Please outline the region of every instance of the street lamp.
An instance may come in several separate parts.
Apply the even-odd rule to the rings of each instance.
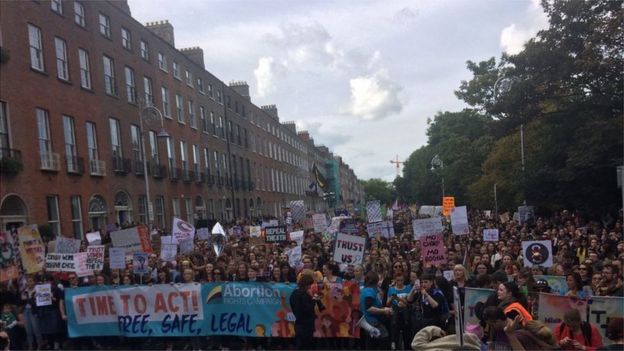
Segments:
[[[443,160],[440,158],[438,154],[436,154],[431,161],[431,170],[432,172],[436,170],[436,168],[440,167],[442,194],[443,199],[445,196],[445,187],[443,170],[444,166]]]
[[[159,109],[148,102],[146,106],[142,107],[139,113],[141,147],[141,151],[143,162],[144,180],[145,182],[146,198],[148,214],[148,227],[151,234],[154,217],[152,204],[150,196],[150,192],[149,183],[147,162],[144,141],[144,136],[145,132],[143,124],[143,119],[148,124],[155,121],[160,120],[161,128],[157,134],[157,138],[168,138],[169,135],[164,128],[164,121],[163,116]]]

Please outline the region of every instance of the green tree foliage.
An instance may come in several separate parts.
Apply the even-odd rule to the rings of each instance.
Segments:
[[[366,195],[366,200],[379,200],[381,204],[391,204],[396,198],[396,192],[392,183],[387,182],[377,178],[373,178],[365,181],[361,181]]]

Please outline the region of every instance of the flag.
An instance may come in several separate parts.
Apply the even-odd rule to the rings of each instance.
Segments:
[[[325,192],[327,192],[328,188],[328,183],[325,178],[315,164],[313,167],[313,171],[316,182],[317,185],[321,187],[321,189]]]

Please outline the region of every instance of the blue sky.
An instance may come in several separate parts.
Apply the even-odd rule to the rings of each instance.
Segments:
[[[324,144],[344,159],[361,179],[376,178],[392,180],[397,171],[389,161],[397,155],[404,160],[415,150],[426,143],[427,118],[432,117],[439,111],[463,109],[464,105],[453,95],[462,80],[471,79],[465,64],[467,60],[479,61],[494,57],[499,58],[502,52],[515,53],[522,49],[523,43],[548,25],[545,16],[536,0],[333,1],[224,0],[129,0],[132,15],[142,23],[167,19],[175,27],[176,48],[199,46],[204,50],[206,69],[224,81],[243,80],[249,82],[252,101],[257,105],[277,104],[281,121],[295,121],[300,129],[309,130],[318,144]]]

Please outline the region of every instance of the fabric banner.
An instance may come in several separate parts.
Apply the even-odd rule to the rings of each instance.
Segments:
[[[542,240],[540,241],[522,241],[522,250],[524,257],[524,266],[527,267],[539,266],[544,267],[550,267],[553,265],[552,248],[552,241],[548,240]]]
[[[27,274],[35,273],[41,271],[43,268],[45,260],[45,248],[39,232],[37,225],[31,225],[18,228],[19,249],[22,265]]]
[[[533,275],[534,279],[537,280],[542,279],[548,282],[548,284],[551,289],[551,294],[560,295],[565,295],[569,290],[566,281],[566,277],[564,276],[537,275],[536,275]]]
[[[452,211],[450,215],[451,219],[451,225],[452,231],[454,235],[466,235],[470,233],[470,230],[468,221],[467,210],[466,206],[458,206],[460,207],[455,207]]]
[[[312,215],[313,223],[315,233],[320,233],[326,230],[327,226],[327,220],[325,214],[317,213],[316,213]]]
[[[369,223],[378,222],[383,221],[382,216],[380,202],[377,200],[373,201],[371,201],[367,202],[366,208],[367,214],[367,218]]]
[[[184,336],[229,335],[255,337],[294,337],[294,318],[289,303],[289,297],[295,288],[294,284],[270,283],[228,283],[189,284],[166,284],[129,287],[95,286],[64,289],[67,312],[68,332],[70,337],[102,336],[113,335],[135,337],[160,336]],[[356,282],[325,284],[319,294],[325,307],[325,311],[317,312],[314,337],[359,337],[358,321],[361,315],[359,309],[359,288]]]
[[[124,248],[127,254],[131,254],[135,252],[143,252],[152,253],[151,243],[147,227],[141,225],[139,226],[111,232],[110,235],[114,248]]]
[[[271,227],[265,227],[265,239],[266,243],[287,243],[288,239],[286,230],[286,226],[275,226]]]
[[[557,324],[561,323],[565,311],[572,309],[577,309],[581,314],[581,320],[587,320],[587,300],[550,294],[540,293],[539,296],[539,301],[537,317],[541,321],[554,331]]]
[[[499,241],[499,230],[497,229],[484,229],[483,232],[483,241],[490,241],[495,242]]]
[[[430,263],[434,265],[443,264],[447,263],[447,257],[446,248],[444,242],[444,238],[443,234],[438,234],[434,235],[428,235],[422,236],[420,241],[421,245],[421,255],[425,263]]]
[[[340,233],[338,233],[336,237],[333,260],[338,263],[351,264],[355,265],[363,263],[363,259],[366,242],[366,238]]]
[[[624,298],[620,297],[593,297],[591,300],[589,314],[589,321],[597,326],[603,338],[603,343],[606,345],[612,344],[611,340],[606,337],[606,328],[610,319],[616,317],[624,318]]]
[[[78,239],[68,238],[61,236],[57,236],[55,240],[55,253],[65,254],[71,254],[75,253],[80,252],[81,241]]]
[[[15,279],[19,277],[19,259],[18,255],[19,251],[19,246],[17,243],[15,231],[0,232],[0,282]]]
[[[103,269],[105,253],[105,245],[92,245],[87,248],[87,259],[86,266],[87,264],[87,269],[92,270],[96,270],[100,271]]]
[[[419,240],[422,235],[433,235],[443,233],[444,229],[442,222],[440,217],[435,218],[417,219],[412,220],[412,226],[415,240]]]

